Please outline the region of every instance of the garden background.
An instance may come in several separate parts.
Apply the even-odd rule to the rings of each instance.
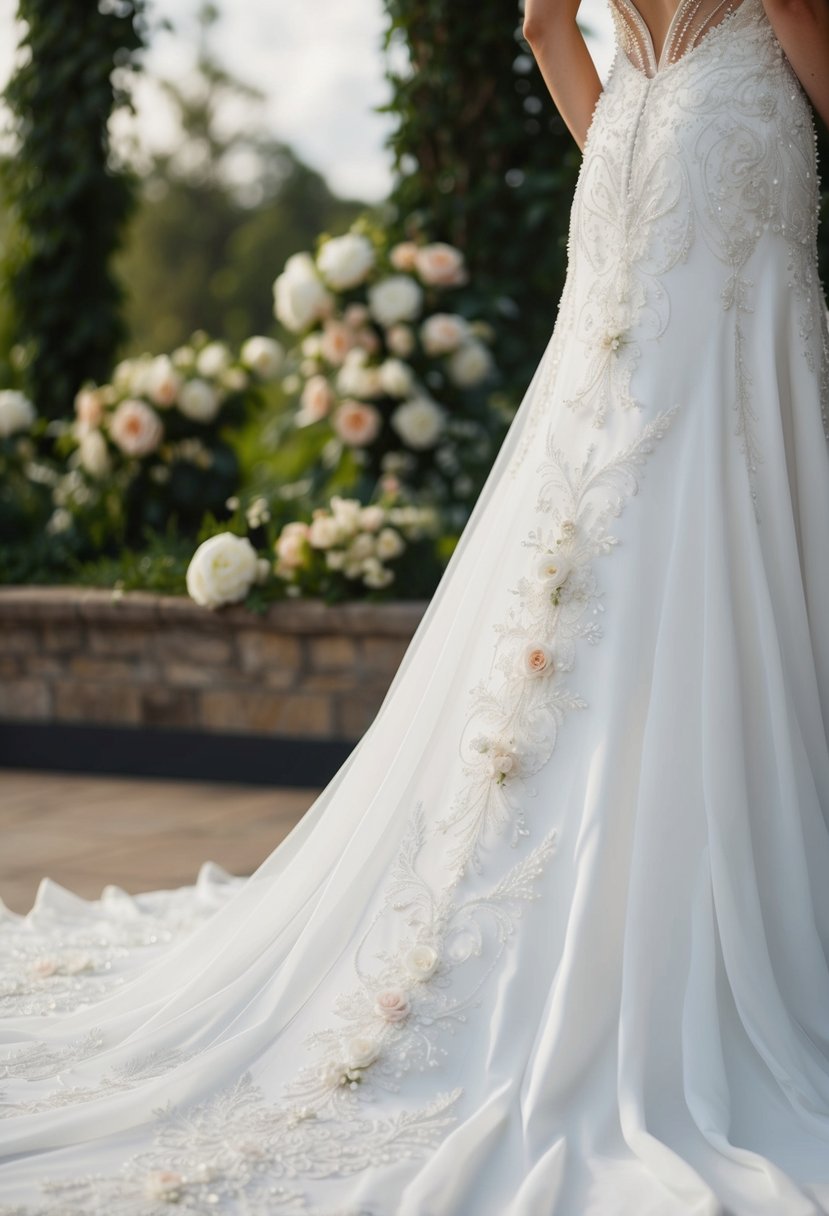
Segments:
[[[452,7],[443,0],[363,0],[280,5],[110,0],[80,7],[71,0],[0,0],[5,46],[0,187],[0,765],[315,786],[333,774],[372,719],[461,532],[552,330],[565,270],[567,221],[581,155],[557,113],[521,33],[522,9],[494,0]],[[613,51],[606,5],[587,0],[580,15],[602,77]],[[829,283],[829,189],[823,189],[821,276]],[[829,163],[827,132],[819,128],[820,163]]]

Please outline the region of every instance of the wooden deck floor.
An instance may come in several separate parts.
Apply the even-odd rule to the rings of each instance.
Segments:
[[[250,874],[284,837],[316,798],[317,789],[284,789],[24,772],[0,771],[0,898],[17,913],[30,909],[41,877],[47,876],[85,897],[97,897],[105,885],[112,882],[132,893],[193,883],[201,863],[212,859],[236,875]]]

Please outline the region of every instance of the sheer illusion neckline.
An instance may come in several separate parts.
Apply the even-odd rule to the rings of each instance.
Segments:
[[[660,73],[684,57],[707,35],[725,23],[747,0],[680,0],[671,17],[660,49],[657,53],[652,32],[643,15],[633,0],[611,0],[611,5],[621,22],[623,49],[634,65],[650,78]]]

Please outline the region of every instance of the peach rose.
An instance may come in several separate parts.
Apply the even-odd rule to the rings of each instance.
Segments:
[[[300,399],[301,406],[304,418],[310,422],[318,421],[327,416],[333,403],[334,397],[331,387],[325,376],[318,374],[310,377],[305,384]]]
[[[412,241],[402,241],[392,247],[389,254],[390,261],[395,270],[410,271],[415,268],[418,249],[418,245]]]
[[[434,242],[418,248],[415,257],[415,269],[423,282],[430,285],[443,286],[453,286],[463,284],[467,279],[462,252],[445,242]]]
[[[554,668],[552,653],[549,647],[541,643],[530,643],[523,652],[523,668],[526,675],[533,676],[550,674]]]
[[[339,366],[354,343],[354,335],[350,327],[341,321],[332,319],[325,322],[321,336],[320,353],[329,363]]]
[[[75,398],[74,405],[75,411],[78,421],[90,428],[98,427],[101,423],[103,418],[103,402],[99,390],[90,388],[80,389]]]
[[[408,1017],[411,1010],[411,1006],[407,993],[401,990],[384,990],[377,994],[374,1008],[376,1013],[389,1022],[394,1023],[403,1021]]]
[[[370,444],[378,435],[382,420],[380,413],[371,405],[352,399],[347,399],[340,404],[332,417],[332,425],[335,432],[343,442],[350,446],[362,447]]]
[[[111,438],[118,448],[127,455],[138,457],[148,455],[157,449],[163,437],[164,431],[160,418],[151,407],[142,401],[129,399],[122,402],[112,415],[109,426]]]

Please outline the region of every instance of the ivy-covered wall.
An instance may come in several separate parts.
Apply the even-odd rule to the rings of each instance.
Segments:
[[[4,95],[12,113],[17,149],[2,165],[2,182],[16,228],[16,241],[6,254],[13,314],[13,336],[22,349],[24,384],[42,416],[59,417],[71,413],[74,394],[86,378],[106,380],[123,330],[120,315],[121,293],[109,265],[133,201],[133,182],[112,163],[108,121],[116,109],[129,104],[129,82],[146,38],[145,0],[120,0],[104,4],[63,0],[19,0],[18,15],[24,32],[18,54],[18,67]]]

